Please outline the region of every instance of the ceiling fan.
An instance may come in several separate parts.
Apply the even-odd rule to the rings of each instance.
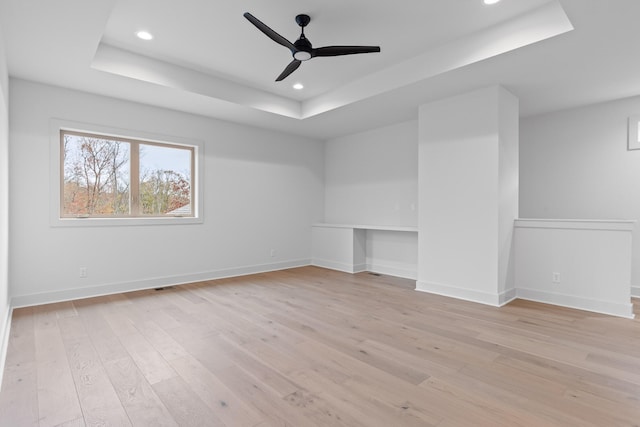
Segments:
[[[306,37],[304,33],[304,28],[310,23],[310,17],[305,14],[298,14],[295,19],[302,30],[299,39],[292,43],[279,34],[248,12],[245,12],[244,17],[275,42],[289,49],[294,57],[293,61],[289,63],[282,73],[277,77],[276,81],[282,81],[292,73],[300,66],[302,62],[315,57],[324,57],[345,55],[365,53],[380,52],[380,46],[329,46],[317,48],[313,48],[311,43]]]

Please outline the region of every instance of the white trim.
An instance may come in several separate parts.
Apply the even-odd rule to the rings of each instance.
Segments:
[[[311,263],[311,265],[332,270],[353,274],[367,271],[370,272],[398,277],[415,280],[417,276],[417,267],[413,266],[414,268],[402,266],[394,266],[372,263],[368,259],[366,264],[351,264],[338,262],[324,259],[314,258]]]
[[[150,289],[167,286],[171,286],[224,278],[241,276],[306,266],[310,265],[310,259],[302,259],[273,263],[239,267],[175,276],[168,276],[127,282],[113,283],[95,286],[18,296],[14,296],[11,301],[13,308],[32,306],[93,297],[140,290]]]
[[[52,216],[50,224],[53,227],[94,227],[117,226],[136,226],[159,225],[175,225],[202,224],[204,221],[202,217],[184,217],[176,216],[177,217],[134,218],[60,218]]]
[[[474,290],[450,286],[448,285],[422,281],[416,281],[416,286],[415,290],[459,299],[498,307],[505,304],[507,300],[507,295],[512,293],[510,291],[500,294],[487,293]]]
[[[631,289],[631,296],[636,298],[640,298],[640,287],[636,287],[632,286]]]
[[[369,259],[366,265],[366,271],[369,271],[375,273],[415,280],[417,279],[417,265],[406,265],[398,263],[398,265],[393,265],[383,264],[372,262]]]
[[[516,288],[512,288],[510,289],[505,291],[500,294],[499,295],[500,304],[499,305],[500,307],[504,306],[517,299],[517,290]]]
[[[571,219],[516,219],[514,222],[514,228],[537,228],[560,229],[574,229],[597,230],[606,230],[633,231],[636,221],[634,220],[593,220]]]
[[[136,130],[118,128],[96,124],[85,123],[52,117],[49,124],[50,139],[49,146],[50,176],[49,183],[50,187],[49,222],[52,227],[77,227],[110,226],[172,225],[200,224],[204,222],[204,143],[199,140],[176,136],[158,134]],[[191,146],[195,148],[195,168],[194,175],[196,182],[194,211],[195,217],[129,218],[60,218],[60,211],[60,132],[63,129],[156,142]]]
[[[311,225],[313,227],[328,228],[342,228],[353,229],[376,230],[384,231],[407,232],[418,232],[418,226],[406,226],[384,225],[373,225],[351,224],[344,224],[322,223],[316,223]]]
[[[625,318],[634,319],[633,305],[630,301],[628,304],[621,304],[612,302],[600,301],[566,295],[521,288],[508,290],[500,294],[490,294],[468,289],[457,288],[445,285],[420,281],[416,281],[416,291],[425,292],[484,304],[494,306],[503,306],[516,299],[520,299],[555,305],[568,308],[588,311]]]
[[[628,120],[628,145],[627,150],[635,150],[640,149],[640,140],[639,136],[640,120],[640,115],[631,115]]]
[[[6,358],[8,350],[8,346],[10,335],[12,315],[13,308],[8,304],[6,312],[3,317],[4,322],[3,323],[4,326],[2,331],[0,331],[1,346],[0,349],[0,392],[2,386],[4,370],[5,370]]]
[[[576,309],[583,310],[620,317],[634,319],[633,306],[631,302],[623,304],[619,303],[596,300],[568,295],[537,290],[522,288],[517,288],[517,298],[527,300]]]
[[[365,264],[354,264],[353,267],[353,273],[359,273],[367,271],[367,265]]]
[[[343,263],[325,259],[313,258],[310,264],[311,265],[332,270],[334,270],[352,274],[362,272],[367,270],[367,264],[353,264]]]

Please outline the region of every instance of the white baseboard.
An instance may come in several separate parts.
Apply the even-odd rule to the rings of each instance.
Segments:
[[[492,294],[440,284],[421,281],[417,281],[415,290],[495,306],[503,306],[515,299],[522,299],[604,314],[633,319],[633,304],[629,303],[620,303],[594,300],[590,299],[523,288],[511,289],[499,294]],[[636,293],[632,291],[632,295],[640,295]],[[640,290],[635,288],[636,292]]]
[[[533,301],[593,312],[632,319],[634,318],[632,303],[619,303],[596,300],[573,296],[530,289],[518,288],[516,293],[518,298]]]
[[[355,264],[353,267],[353,273],[358,273],[367,271],[367,265],[365,264]]]
[[[311,261],[307,259],[239,267],[189,274],[154,278],[127,282],[113,283],[74,289],[70,289],[26,295],[14,296],[11,301],[11,306],[15,308],[45,304],[106,295],[139,290],[211,280],[268,272],[310,265]]]
[[[312,259],[310,264],[314,266],[320,267],[343,272],[350,273],[357,273],[367,271],[367,264],[350,264],[338,262],[330,260],[314,258]]]
[[[517,290],[514,288],[512,288],[500,294],[499,293],[499,298],[500,302],[499,306],[503,306],[517,299]]]
[[[416,281],[416,290],[459,299],[498,307],[503,305],[510,301],[509,296],[514,293],[511,290],[500,294],[495,294],[482,292],[470,289],[460,288],[447,285],[430,282],[420,281]]]
[[[401,264],[392,265],[388,264],[383,264],[376,262],[372,262],[371,260],[367,260],[366,271],[374,272],[375,273],[415,280],[417,279],[417,265]]]
[[[10,335],[12,314],[12,309],[10,305],[7,305],[6,312],[1,315],[2,322],[0,333],[1,344],[0,351],[0,392],[2,385],[3,379],[3,375],[6,362],[6,357],[8,349],[8,344]]]
[[[631,296],[636,298],[640,298],[640,287],[631,287]]]
[[[373,263],[368,259],[366,264],[348,264],[329,260],[314,258],[311,263],[311,265],[338,271],[349,273],[358,273],[366,271],[381,274],[404,278],[415,280],[417,276],[417,267],[404,265],[393,265]]]

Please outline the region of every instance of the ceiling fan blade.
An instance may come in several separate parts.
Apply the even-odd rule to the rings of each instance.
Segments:
[[[301,65],[301,61],[297,60],[294,59],[291,63],[288,64],[284,71],[280,74],[276,80],[277,81],[281,81],[283,80],[292,73]]]
[[[354,54],[369,53],[380,52],[380,46],[328,46],[324,47],[316,48],[312,50],[312,57],[324,57],[346,55]]]
[[[273,30],[261,21],[248,12],[247,12],[242,15],[261,31],[270,38],[277,43],[288,48],[294,53],[296,49],[292,43],[282,36]]]

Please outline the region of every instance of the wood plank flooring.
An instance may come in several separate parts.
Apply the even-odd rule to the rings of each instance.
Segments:
[[[640,426],[640,322],[518,300],[500,309],[413,291],[414,281],[364,273],[352,275],[311,267],[290,270],[179,286],[159,291],[142,291],[14,310],[0,403],[0,426],[225,426],[229,427],[398,426],[576,426],[587,427]]]

